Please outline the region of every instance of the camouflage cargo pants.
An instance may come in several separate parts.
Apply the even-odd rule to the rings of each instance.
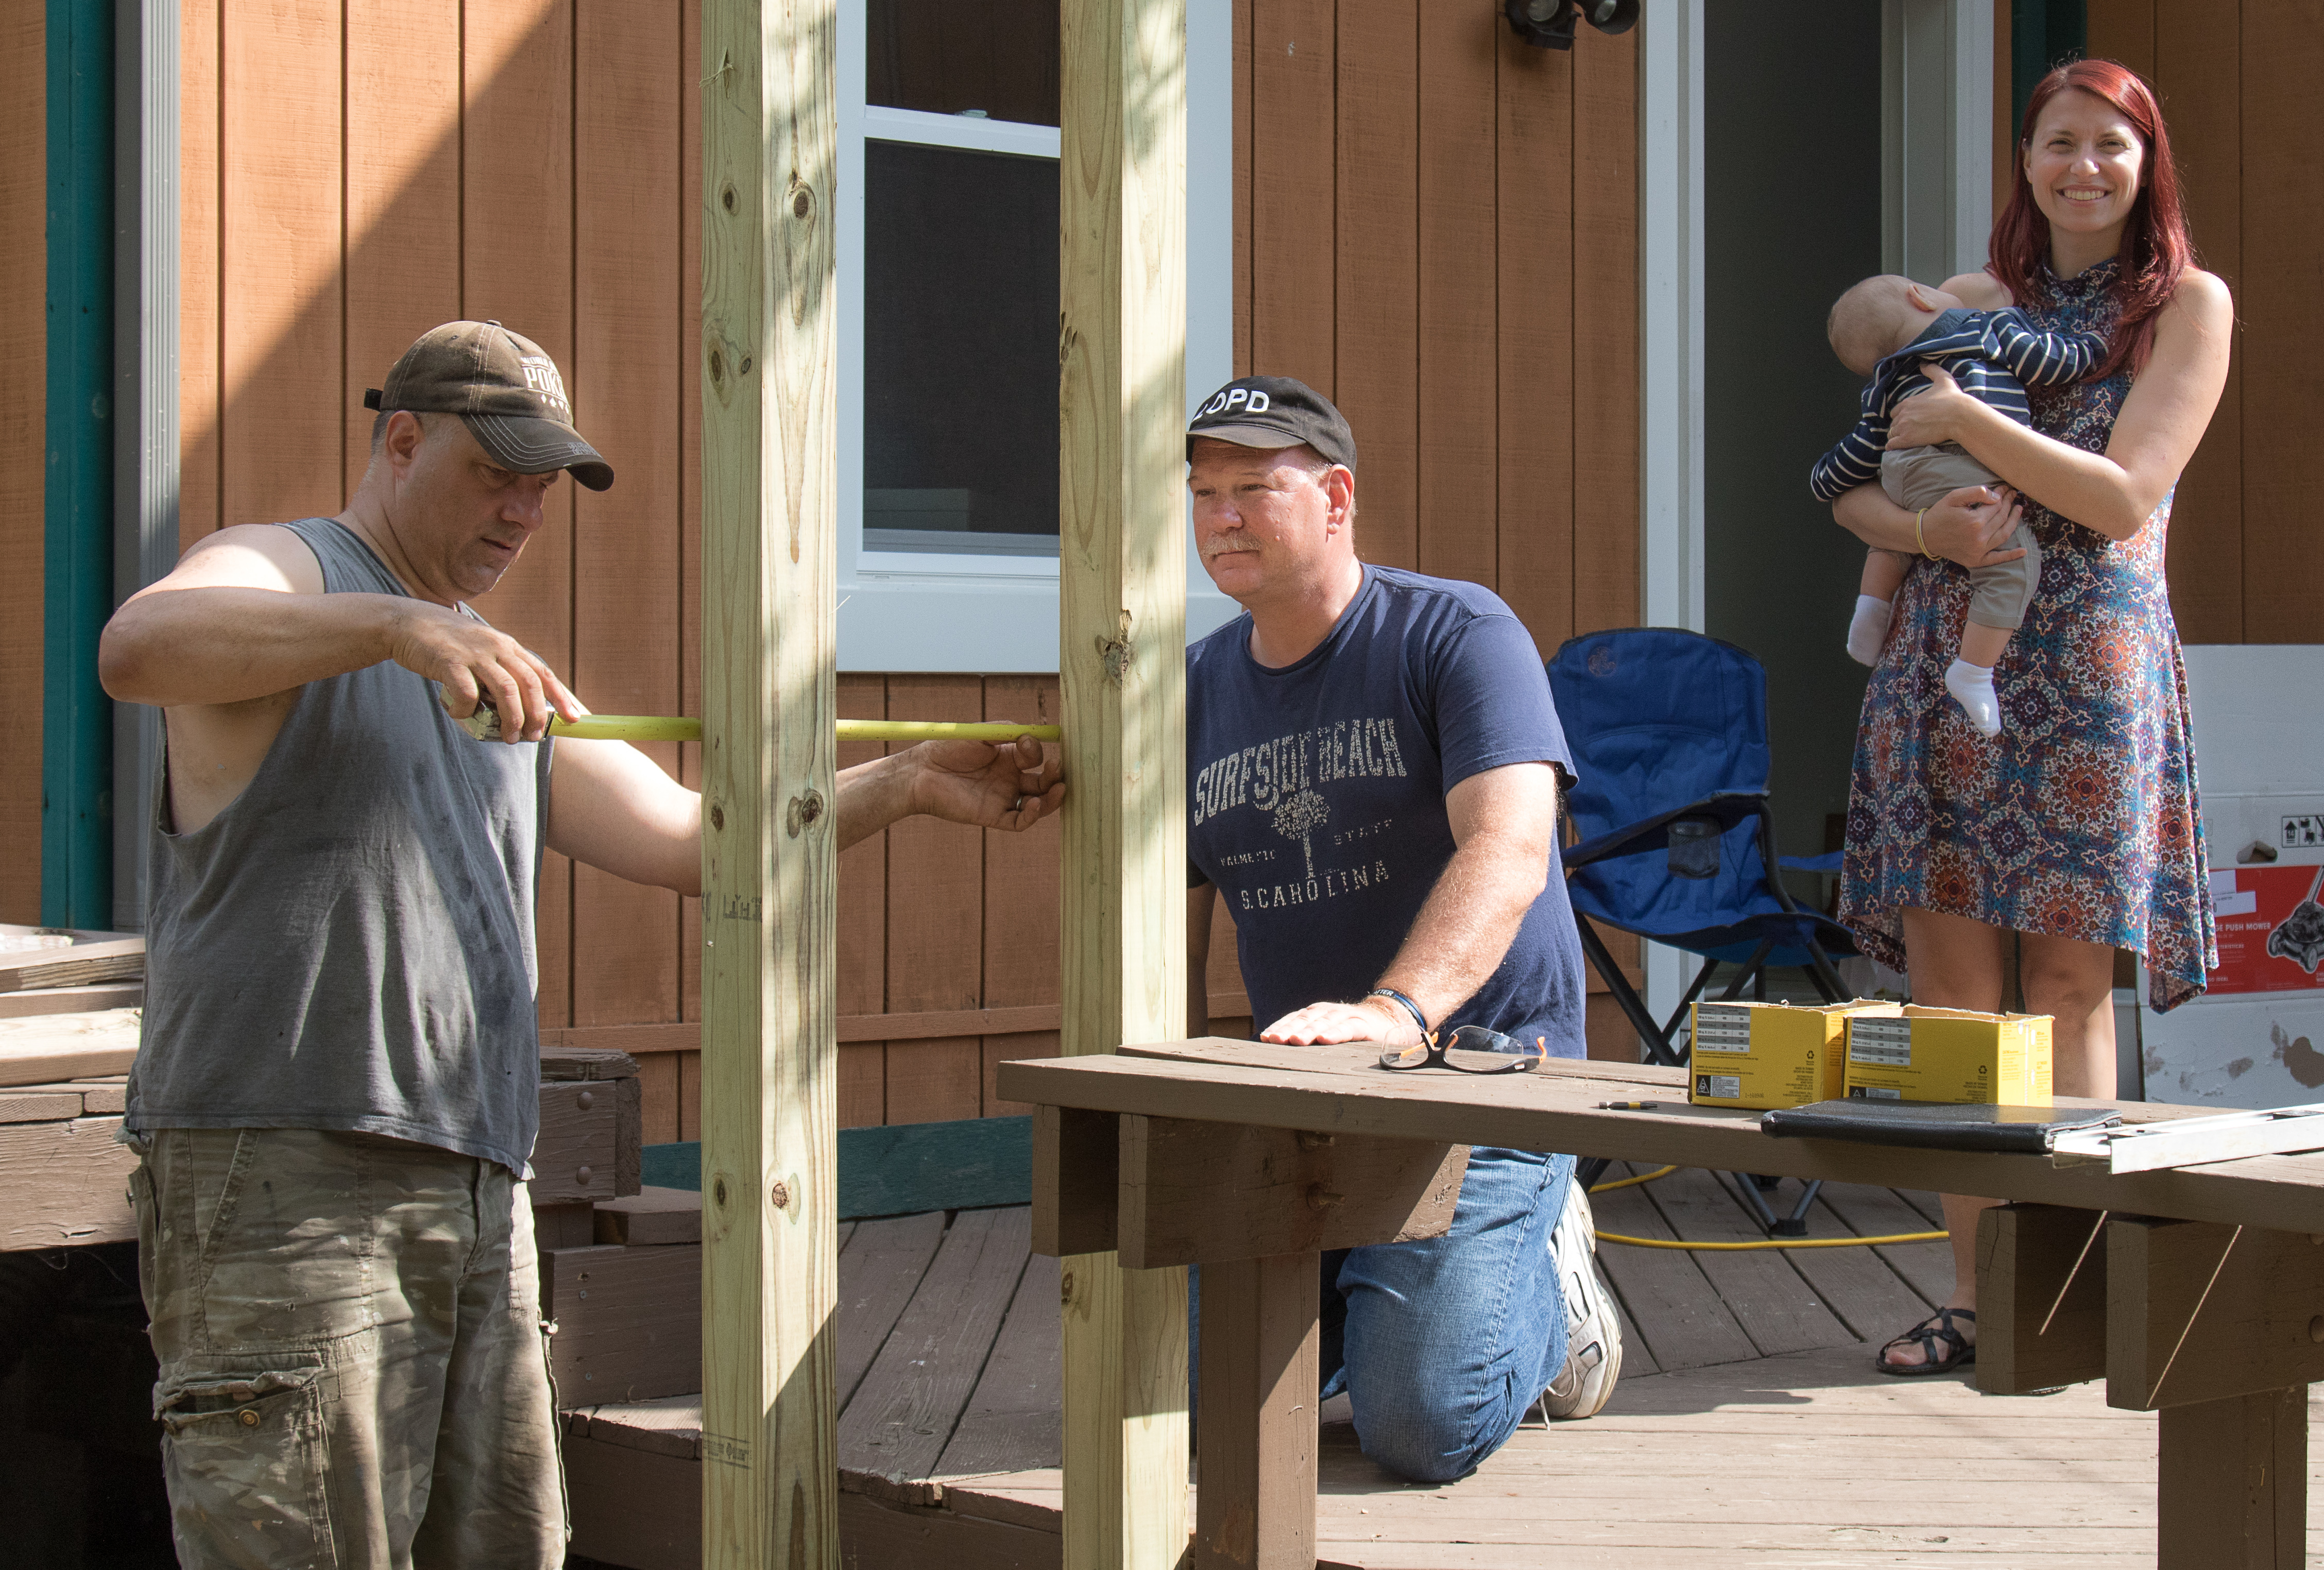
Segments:
[[[143,1160],[131,1180],[140,1226],[142,1282],[161,1372],[154,1396],[179,1555],[188,1569],[552,1570],[563,1561],[567,1517],[542,1324],[530,1210],[523,1184],[498,1165],[381,1136],[302,1130],[158,1130],[135,1141]]]

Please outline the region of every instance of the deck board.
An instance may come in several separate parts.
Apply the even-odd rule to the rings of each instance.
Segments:
[[[935,1213],[859,1224],[839,1261],[840,1289],[838,1301],[836,1390],[843,1413],[917,1290],[946,1231],[945,1213]]]
[[[1928,1309],[1923,1299],[1874,1248],[1784,1250],[1779,1254],[1857,1340],[1885,1339],[1923,1316]],[[1821,1195],[1804,1217],[1810,1239],[1868,1235],[1850,1227]],[[1757,1235],[1755,1227],[1740,1235]]]
[[[1054,1258],[1034,1257],[1028,1262],[986,1365],[936,1469],[936,1476],[954,1476],[1010,1472],[1057,1465],[1062,1458],[1062,1390],[1059,1262]]]
[[[1607,1410],[1585,1423],[1527,1424],[1473,1476],[1442,1488],[1402,1483],[1361,1457],[1343,1400],[1326,1404],[1320,1455],[1318,1554],[1323,1565],[1355,1570],[1517,1570],[1550,1563],[1591,1570],[1760,1570],[1969,1564],[2049,1570],[2130,1570],[2153,1556],[2155,1418],[2107,1408],[2099,1383],[2040,1398],[1983,1398],[1966,1377],[1896,1381],[1873,1371],[1872,1350],[1950,1281],[1944,1243],[1723,1256],[1757,1268],[1717,1272],[1738,1298],[1723,1303],[1701,1255],[1606,1246],[1600,1252],[1624,1314],[1626,1371]],[[842,1365],[862,1364],[841,1431],[853,1441],[842,1478],[861,1548],[906,1529],[935,1550],[948,1518],[970,1534],[1010,1528],[1010,1563],[1050,1566],[1061,1498],[1056,1261],[1026,1256],[1028,1213],[1017,1208],[858,1224],[839,1257]],[[691,1570],[700,1554],[690,1491],[670,1465],[697,1466],[698,1398],[567,1412],[567,1453],[591,1493],[576,1500],[576,1556],[618,1547],[636,1570]],[[1748,1231],[1739,1203],[1701,1172],[1597,1196],[1601,1228],[1664,1236],[1675,1218],[1693,1239]],[[1814,1235],[1926,1230],[1935,1197],[1831,1184],[1810,1216]],[[2310,1556],[2324,1552],[2324,1447],[2310,1447]],[[1831,1344],[1762,1357],[1753,1339],[1813,1334]]]
[[[1700,1268],[1696,1255],[1671,1251],[1607,1246],[1599,1250],[1599,1261],[1659,1369],[1665,1371],[1739,1361],[1757,1355],[1756,1347]],[[1676,1237],[1655,1205],[1638,1187],[1597,1195],[1592,1203],[1599,1230],[1628,1235],[1667,1239]],[[1617,1163],[1607,1171],[1609,1178],[1635,1174],[1628,1163]]]
[[[1727,1306],[1760,1354],[1770,1355],[1850,1344],[1858,1339],[1819,1298],[1784,1251],[1696,1253],[1692,1257],[1721,1302]],[[1702,1242],[1749,1242],[1766,1236],[1723,1186],[1729,1178],[1702,1170],[1683,1169],[1643,1188],[1675,1236]],[[1789,1183],[1771,1201],[1790,1200],[1797,1186]]]
[[[1664,1371],[1628,1310],[1616,1294],[1613,1304],[1620,1326],[1623,1342],[1623,1377],[1634,1377]]]
[[[840,1468],[902,1482],[932,1478],[964,1411],[969,1408],[1029,1259],[1029,1207],[961,1212],[882,1348],[840,1415],[837,1431]]]
[[[1860,1185],[1827,1183],[1820,1195],[1821,1202],[1850,1231],[1859,1236],[1886,1236],[1942,1229],[1941,1220],[1934,1222],[1896,1191]],[[1954,1269],[1950,1242],[1938,1241],[1920,1243],[1879,1246],[1869,1251],[1886,1266],[1930,1308],[1941,1304],[1953,1284]]]

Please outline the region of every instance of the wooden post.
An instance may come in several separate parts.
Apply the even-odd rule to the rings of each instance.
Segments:
[[[2159,1422],[2157,1564],[2160,1570],[2295,1570],[2307,1562],[2305,1492],[2308,1423],[2306,1386],[2163,1408]]]
[[[1184,614],[1185,0],[1068,0],[1062,9],[1060,659],[1069,790],[1064,834],[1063,1050],[1110,1053],[1124,1042],[1185,1036]],[[1065,1570],[1172,1570],[1187,1547],[1186,1280],[1185,1270],[1122,1270],[1111,1251],[1066,1256],[1063,1267]]]
[[[1312,1570],[1316,1561],[1320,1252],[1300,1252],[1204,1265],[1201,1279],[1203,1321],[1199,1435],[1203,1464],[1194,1544],[1188,1570]]]
[[[703,17],[704,907],[703,917],[704,1565],[724,1570],[838,1566],[835,1368],[836,1149],[835,749],[835,0],[706,0]]]

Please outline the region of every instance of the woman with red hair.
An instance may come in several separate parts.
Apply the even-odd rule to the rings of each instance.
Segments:
[[[2116,947],[2144,954],[2158,1010],[2200,993],[2216,957],[2181,655],[2163,574],[2172,489],[2212,418],[2227,371],[2234,307],[2222,282],[2195,266],[2165,127],[2151,88],[2124,66],[2097,60],[2054,69],[2034,91],[2021,128],[2015,189],[1991,236],[1988,268],[1943,285],[1972,309],[2023,308],[2038,329],[2105,334],[2110,351],[2089,381],[2029,391],[2031,429],[1961,392],[1941,367],[1928,370],[1932,389],[1897,406],[1889,448],[1957,442],[2007,484],[1959,491],[1916,516],[1869,485],[1840,498],[1836,519],[1868,544],[1920,557],[1897,596],[1892,629],[1865,698],[1849,808],[1840,914],[1875,959],[1908,971],[1916,1003],[1984,1011],[2001,1009],[2008,939],[2016,933],[2026,1010],[2053,1017],[2054,1085],[2060,1094],[2106,1098],[2116,1091],[2111,983]],[[1974,731],[1942,684],[1972,595],[1968,568],[2019,555],[2004,548],[2021,516],[2044,553],[2032,606],[1995,676],[2006,729],[1990,740]],[[1933,1374],[1974,1360],[1975,1228],[1985,1200],[1947,1196],[1957,1284],[1941,1311],[1885,1345],[1877,1362],[1891,1374]]]

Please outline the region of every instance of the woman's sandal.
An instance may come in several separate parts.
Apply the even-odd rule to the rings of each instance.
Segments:
[[[1884,1373],[1902,1377],[1942,1374],[1976,1361],[1976,1347],[1954,1325],[1956,1318],[1975,1324],[1976,1312],[1963,1308],[1944,1308],[1886,1344],[1876,1355],[1876,1367]],[[1910,1365],[1892,1364],[1886,1358],[1887,1352],[1897,1347],[1917,1344],[1924,1356],[1922,1362]],[[1946,1350],[1940,1355],[1939,1342],[1946,1344]]]

